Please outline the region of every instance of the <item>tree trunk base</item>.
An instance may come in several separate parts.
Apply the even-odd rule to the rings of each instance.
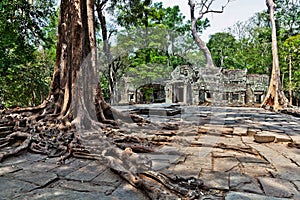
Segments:
[[[288,100],[285,96],[282,90],[280,90],[276,89],[276,84],[274,87],[270,87],[267,93],[266,97],[261,105],[261,107],[265,109],[270,110],[277,112],[281,110],[283,110],[289,107],[290,107]],[[272,86],[275,83],[271,83]]]

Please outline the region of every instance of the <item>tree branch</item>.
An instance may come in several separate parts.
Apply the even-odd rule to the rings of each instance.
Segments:
[[[220,10],[217,10],[211,9],[213,2],[215,2],[215,0],[202,0],[196,5],[199,5],[199,17],[198,15],[197,19],[201,19],[205,14],[210,13],[223,13],[225,8],[226,8],[229,3],[234,1],[236,0],[227,0],[227,2],[222,6]]]

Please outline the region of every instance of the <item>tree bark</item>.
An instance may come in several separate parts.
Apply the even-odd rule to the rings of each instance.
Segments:
[[[60,21],[59,21],[57,50],[56,55],[56,63],[50,90],[49,97],[54,104],[53,109],[47,112],[59,116],[59,119],[63,119],[70,122],[77,118],[76,123],[80,122],[81,126],[88,126],[93,121],[107,122],[105,111],[110,110],[110,106],[105,102],[99,83],[99,76],[97,66],[97,53],[94,20],[94,0],[66,0],[61,2]],[[104,45],[105,53],[109,52],[108,46]],[[103,30],[105,34],[107,30]]]
[[[275,4],[274,4],[273,0],[266,0],[266,3],[269,9],[270,15],[270,19],[272,27],[272,46],[273,64],[272,71],[269,88],[266,97],[263,102],[261,106],[264,107],[269,106],[274,110],[276,111],[281,110],[288,106],[288,101],[283,92],[280,80],[280,70],[279,63],[277,46],[276,27],[274,13]]]
[[[94,56],[96,48],[95,43],[95,37],[93,17],[92,13],[93,11],[93,0],[82,1],[76,0],[75,1],[67,0],[61,2],[61,6],[58,30],[58,40],[56,54],[56,62],[52,81],[50,90],[49,99],[55,102],[53,114],[57,114],[61,117],[71,117],[73,112],[72,97],[74,97],[74,89],[78,86],[76,86],[78,75],[86,58],[91,62],[92,66],[95,66],[96,59],[92,60]],[[92,17],[89,20],[87,16]]]

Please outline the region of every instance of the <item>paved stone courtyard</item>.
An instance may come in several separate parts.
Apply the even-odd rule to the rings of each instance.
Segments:
[[[178,130],[151,130],[154,136],[164,142],[157,148],[155,152],[142,154],[152,161],[152,169],[171,176],[194,177],[203,180],[204,186],[209,188],[209,192],[201,194],[200,199],[223,199],[227,200],[244,199],[300,199],[300,119],[293,116],[275,113],[257,108],[205,107],[190,106],[183,108],[183,112],[174,116],[166,116],[162,114],[153,113],[145,116],[154,122],[162,121],[180,124]],[[105,163],[99,161],[71,158],[62,165],[56,164],[58,158],[49,158],[36,154],[27,153],[16,157],[9,158],[0,163],[0,199],[138,199],[149,199],[144,193],[132,186],[108,168]],[[137,131],[133,125],[125,134],[129,134],[150,137],[149,131]],[[126,110],[130,107],[119,107],[119,109]]]

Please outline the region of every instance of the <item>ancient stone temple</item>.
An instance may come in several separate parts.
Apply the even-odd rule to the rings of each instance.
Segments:
[[[176,67],[171,74],[170,79],[165,81],[161,80],[158,82],[149,83],[145,81],[145,85],[136,86],[132,85],[130,77],[123,77],[118,85],[120,86],[118,93],[118,104],[145,103],[160,103],[164,102],[169,103],[177,103],[189,105],[198,105],[204,103],[209,103],[222,106],[239,106],[257,104],[262,102],[267,92],[269,82],[269,78],[267,75],[247,74],[247,69],[241,69],[229,70],[221,68],[201,68],[195,69],[191,66],[186,65]]]
[[[185,104],[198,105],[205,102],[213,103],[215,105],[232,105],[236,106],[257,103],[261,103],[265,95],[268,88],[269,78],[267,75],[247,74],[247,69],[228,70],[221,68],[200,68],[195,70],[190,66],[187,65],[183,66],[178,66],[171,74],[172,79],[165,82],[166,103],[181,103]]]

